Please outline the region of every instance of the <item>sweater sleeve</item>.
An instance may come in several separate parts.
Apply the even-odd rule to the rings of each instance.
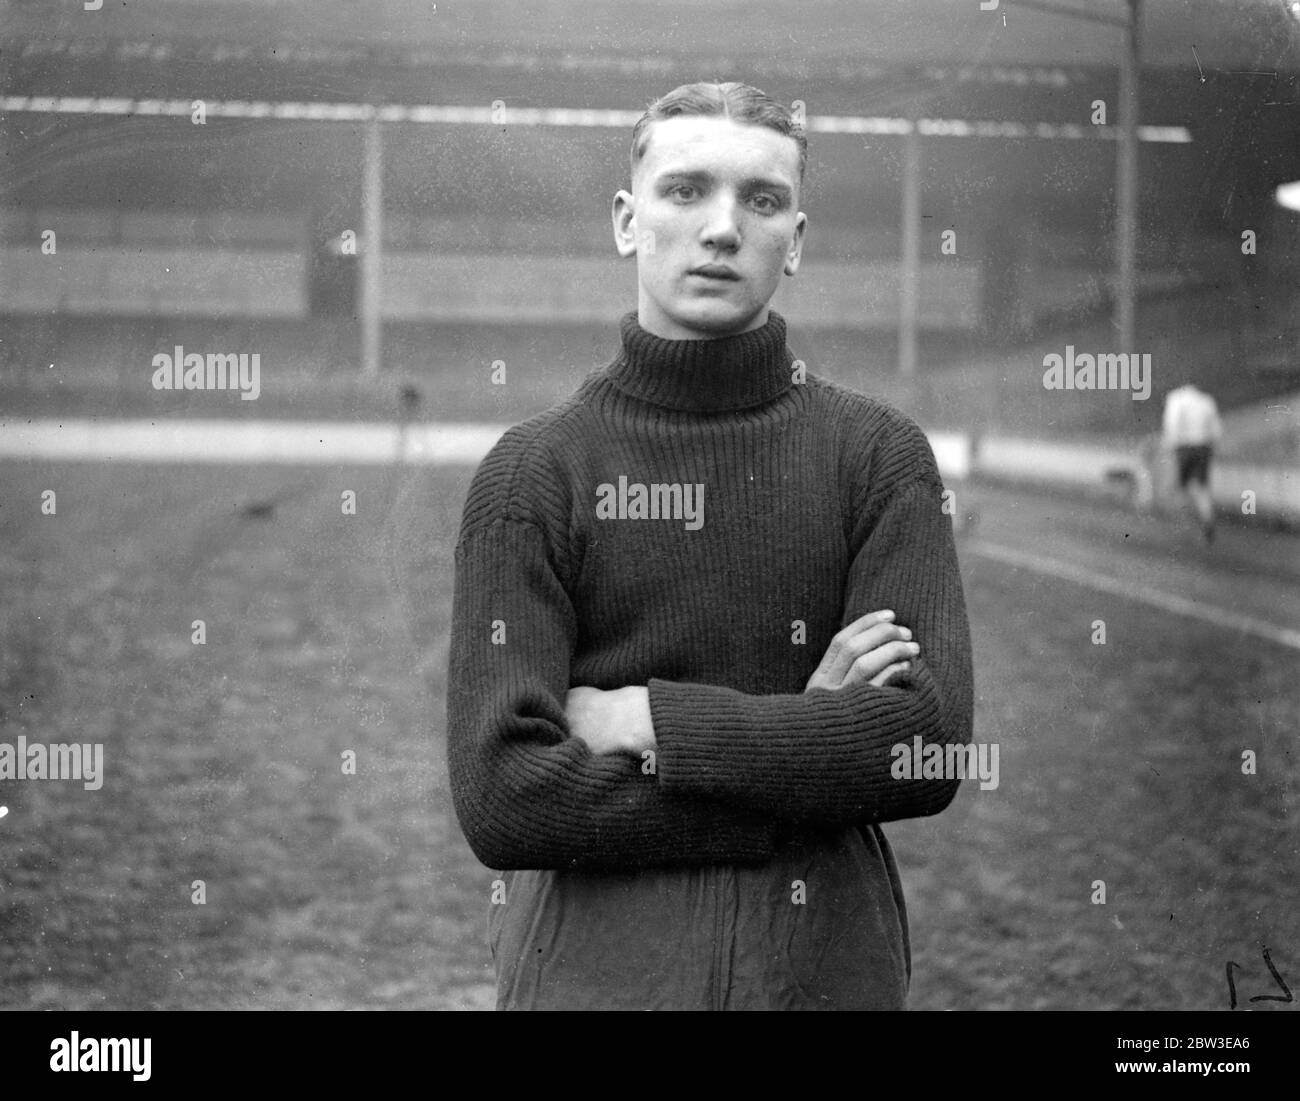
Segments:
[[[921,737],[923,744],[970,743],[972,732],[973,693],[969,631],[950,520],[942,508],[942,487],[936,472],[926,472],[895,491],[873,523],[853,558],[846,584],[842,626],[870,611],[891,607],[922,648],[907,680],[882,687],[863,685],[837,690],[816,689],[799,694],[752,695],[717,686],[652,679],[649,690],[661,785],[671,793],[721,798],[735,805],[818,825],[864,824],[935,814],[952,802],[959,780],[893,778],[893,746]]]
[[[490,868],[625,870],[650,866],[761,862],[772,853],[774,826],[769,817],[694,794],[671,794],[643,764],[624,755],[594,756],[583,742],[569,735],[564,709],[576,631],[574,609],[548,552],[549,543],[538,524],[504,517],[464,533],[457,547],[448,686],[449,774],[457,817],[475,855]]]

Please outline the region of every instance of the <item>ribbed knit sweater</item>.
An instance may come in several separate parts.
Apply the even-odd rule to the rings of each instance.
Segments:
[[[666,340],[643,330],[631,312],[621,322],[621,353],[564,403],[509,430],[486,457],[471,484],[458,542],[448,694],[448,756],[455,809],[471,848],[488,867],[625,871],[638,868],[726,864],[762,865],[789,836],[932,814],[952,801],[957,780],[895,780],[891,748],[919,736],[926,744],[970,741],[972,713],[970,640],[951,527],[932,450],[920,428],[891,407],[802,371],[786,346],[786,322],[774,311],[762,328],[718,340]],[[887,687],[803,690],[836,631],[868,611],[891,608],[921,646],[908,676]],[[657,747],[653,759],[596,755],[568,733],[562,704],[571,685],[606,689],[647,685]],[[637,518],[638,485],[658,504],[659,519]],[[693,520],[685,513],[693,497],[703,506]]]

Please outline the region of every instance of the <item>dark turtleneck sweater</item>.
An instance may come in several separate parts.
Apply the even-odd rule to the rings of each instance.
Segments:
[[[448,692],[448,746],[453,803],[472,849],[487,866],[508,870],[488,914],[500,1009],[902,1009],[911,972],[906,915],[899,875],[879,822],[939,812],[954,796],[958,780],[893,778],[894,745],[969,742],[972,710],[970,641],[951,528],[931,447],[915,424],[888,406],[806,374],[785,346],[785,322],[773,312],[764,327],[704,342],[661,339],[624,317],[621,354],[562,404],[506,432],[473,478],[458,542]],[[804,690],[835,632],[866,612],[891,608],[921,647],[907,678],[887,686]],[[647,685],[657,747],[652,757],[596,756],[568,733],[563,703],[569,687],[619,688]]]
[[[761,865],[786,838],[802,831],[869,824],[936,813],[951,801],[958,781],[894,779],[891,747],[971,740],[972,688],[969,635],[951,530],[931,449],[923,433],[901,412],[804,372],[786,347],[784,320],[773,311],[764,327],[717,340],[667,340],[641,329],[633,312],[622,318],[620,355],[560,405],[509,430],[482,463],[470,488],[458,542],[448,698],[450,776],[457,815],[474,852],[490,868],[618,870],[730,863]],[[836,631],[866,612],[891,607],[921,647],[907,678],[887,687],[803,690]],[[572,685],[610,689],[647,685],[657,745],[653,761],[595,755],[567,733],[563,697]],[[645,485],[660,518],[637,518],[636,490]]]

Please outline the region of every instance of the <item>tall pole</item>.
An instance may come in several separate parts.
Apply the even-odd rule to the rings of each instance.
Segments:
[[[911,126],[904,139],[904,151],[902,181],[901,249],[898,370],[901,376],[909,377],[915,374],[917,363],[917,336],[919,289],[921,197],[921,149],[917,113],[913,110],[909,115]]]
[[[1138,138],[1141,0],[1127,0],[1129,12],[1121,54],[1119,96],[1120,132],[1117,162],[1115,259],[1116,271],[1115,317],[1120,352],[1136,352],[1137,249],[1139,183]]]
[[[382,166],[383,153],[381,123],[373,116],[365,123],[364,162],[362,186],[362,239],[359,294],[361,329],[361,353],[363,374],[369,377],[378,375],[381,361],[381,284],[383,227]]]

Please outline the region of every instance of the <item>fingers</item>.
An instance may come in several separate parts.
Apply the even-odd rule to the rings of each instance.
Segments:
[[[894,612],[887,610],[867,614],[852,622],[833,637],[816,675],[821,686],[840,687],[853,669],[857,671],[853,683],[866,682],[894,661],[905,660],[919,651],[919,647],[899,650],[897,643],[905,647],[912,641],[912,633],[908,628],[894,624]]]
[[[891,610],[880,610],[865,614],[841,629],[833,639],[833,643],[842,637],[847,639],[876,624],[893,622],[895,618],[895,612]]]
[[[872,686],[883,687],[910,671],[911,667],[910,662],[905,661],[892,664],[869,681]]]
[[[908,662],[919,654],[919,645],[914,642],[901,640],[887,643],[858,658],[849,669],[841,683],[841,687],[848,687],[855,684],[866,683],[875,683],[875,678],[891,667],[900,664]]]
[[[858,645],[862,640],[864,633],[879,627],[891,627],[895,613],[891,610],[881,610],[864,615],[841,629],[832,639],[814,675],[821,686],[834,688],[838,686],[852,664],[863,651]]]

